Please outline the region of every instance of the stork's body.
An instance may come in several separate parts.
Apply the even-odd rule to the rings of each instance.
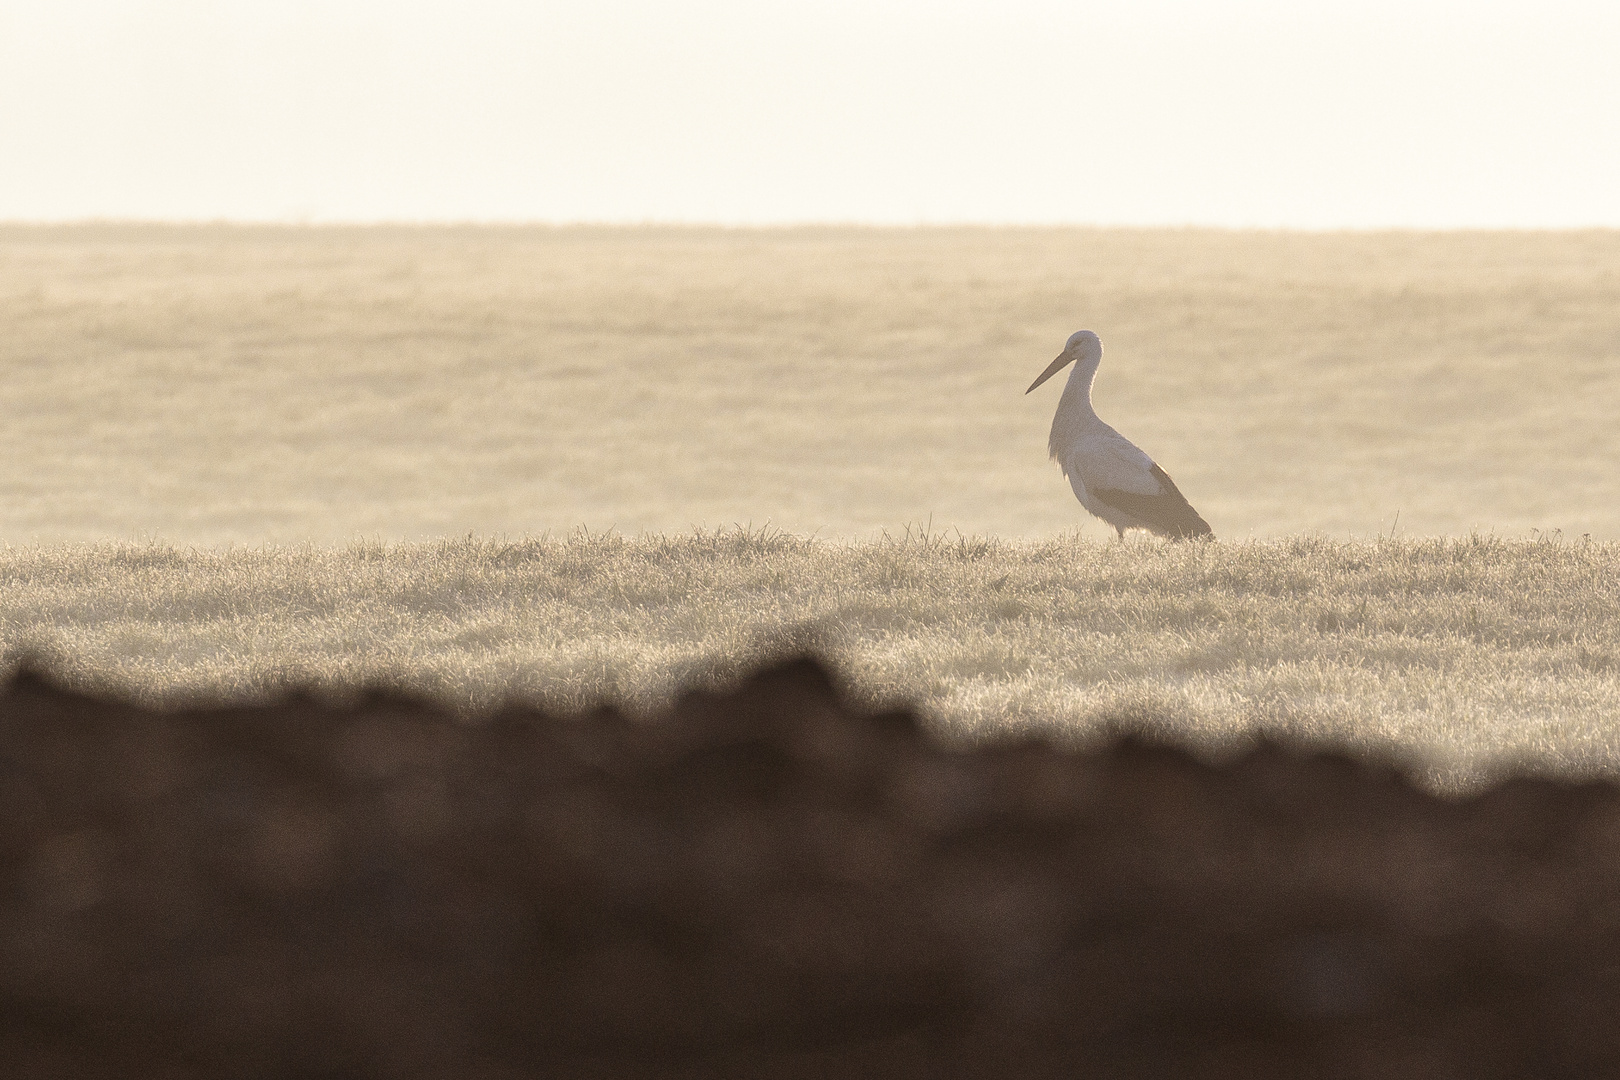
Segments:
[[[1060,399],[1049,438],[1050,456],[1058,462],[1084,509],[1116,528],[1121,540],[1128,528],[1141,528],[1172,539],[1213,538],[1212,530],[1181,494],[1169,476],[1147,454],[1098,417],[1091,402],[1092,385],[1103,353],[1099,337],[1091,331],[1080,331],[1070,337],[1063,351],[1025,393],[1031,392],[1071,361],[1075,365]]]

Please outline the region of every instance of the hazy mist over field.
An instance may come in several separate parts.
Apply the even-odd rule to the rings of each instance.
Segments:
[[[1620,15],[1587,0],[1204,5],[890,0],[813,5],[487,0],[337,0],[321,5],[68,0],[0,11],[0,366],[8,383],[0,408],[0,536],[11,542],[152,537],[184,543],[331,541],[764,525],[828,537],[869,537],[913,523],[1001,537],[1101,536],[1042,452],[1059,386],[1021,393],[1074,330],[1096,330],[1106,349],[1095,398],[1101,415],[1161,462],[1220,537],[1554,532],[1620,538],[1620,486],[1611,420],[1620,404],[1620,141],[1603,137],[1620,107]]]
[[[673,532],[747,522],[826,537],[870,537],[911,523],[992,536],[1110,535],[1078,507],[1044,446],[1061,381],[1022,393],[1075,328],[1097,329],[1107,349],[1095,392],[1099,413],[1161,462],[1221,536],[1531,533],[1620,538],[1620,233],[1302,234],[1195,230],[929,229],[11,227],[0,229],[0,358],[8,384],[0,406],[0,535],[13,542],[152,537],[186,543],[333,541],[605,530]]]
[[[165,701],[196,693],[259,696],[298,678],[338,686],[385,678],[477,707],[517,694],[573,709],[610,694],[642,705],[786,641],[827,649],[868,697],[917,701],[940,730],[975,736],[1034,727],[1068,737],[1123,720],[1214,746],[1262,732],[1392,754],[1454,787],[1518,762],[1561,773],[1620,773],[1615,562],[1620,543],[1620,139],[1620,14],[1584,0],[1071,3],[886,0],[801,5],[633,0],[336,0],[321,4],[75,0],[32,6],[0,3],[0,662],[35,654],[74,683]],[[1171,474],[1218,544],[1124,543],[1082,509],[1046,449],[1062,380],[1023,392],[1080,328],[1102,336],[1096,411]]]

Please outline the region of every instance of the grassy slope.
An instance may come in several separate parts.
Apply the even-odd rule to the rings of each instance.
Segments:
[[[934,537],[851,544],[733,531],[675,537],[588,535],[510,543],[475,540],[413,544],[211,550],[124,544],[8,548],[0,556],[0,634],[10,655],[32,650],[73,680],[172,702],[196,692],[252,696],[294,680],[343,685],[376,678],[404,682],[478,708],[510,694],[575,709],[605,695],[651,706],[681,681],[722,676],[763,649],[812,640],[834,653],[861,693],[921,701],[944,731],[973,737],[1031,727],[1082,737],[1108,719],[1147,724],[1215,749],[1251,729],[1401,755],[1445,786],[1518,760],[1563,773],[1620,771],[1620,545],[1467,539],[1340,542],[1318,539],[1214,545],[1101,544],[1076,538],[1020,543]]]

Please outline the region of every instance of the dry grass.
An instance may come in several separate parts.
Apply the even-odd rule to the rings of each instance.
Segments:
[[[0,227],[0,461],[0,537],[14,542],[156,537],[183,543],[283,543],[565,532],[577,526],[672,532],[750,522],[835,537],[869,537],[912,521],[981,535],[1053,537],[1086,521],[1043,450],[1056,392],[1021,394],[1074,328],[1094,327],[1109,346],[1097,392],[1101,412],[1159,458],[1222,537],[1381,533],[1434,534],[1526,535],[1534,528],[1620,539],[1620,232],[1323,235],[1062,229],[319,229]]]
[[[254,697],[294,681],[343,686],[378,680],[402,683],[478,709],[511,695],[574,710],[605,696],[651,707],[686,681],[722,678],[763,651],[812,642],[830,651],[861,694],[920,701],[945,735],[974,738],[1031,728],[1083,739],[1110,721],[1144,725],[1217,752],[1255,730],[1401,757],[1437,785],[1455,787],[1518,765],[1565,774],[1620,773],[1620,545],[1487,538],[1342,542],[1314,539],[1226,544],[1091,543],[1074,536],[1023,542],[916,536],[865,543],[820,542],[768,531],[730,531],[673,537],[576,534],[566,539],[211,550],[119,543],[7,549],[0,557],[0,639],[11,656],[30,650],[76,682],[172,703],[194,694]]]
[[[1461,784],[1515,760],[1567,774],[1620,768],[1617,585],[1620,575],[1620,233],[1304,234],[1060,229],[294,229],[0,226],[0,541],[0,616],[6,650],[35,649],[76,680],[169,701],[193,693],[258,694],[292,681],[399,680],[475,707],[512,693],[574,708],[605,694],[648,706],[685,678],[718,677],[783,637],[821,640],[865,694],[919,699],[944,731],[970,737],[1034,724],[1081,736],[1110,718],[1150,723],[1215,749],[1257,728],[1405,756],[1437,783]],[[1101,545],[1044,450],[1056,392],[1021,393],[1071,330],[1096,328],[1109,346],[1096,393],[1100,412],[1160,459],[1223,539],[1217,546]],[[875,539],[929,521],[933,538]]]

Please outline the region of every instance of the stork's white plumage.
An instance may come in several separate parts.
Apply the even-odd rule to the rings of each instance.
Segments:
[[[1091,388],[1103,354],[1100,339],[1090,330],[1080,330],[1069,338],[1063,351],[1030,386],[1027,395],[1071,362],[1075,365],[1065,387],[1054,418],[1049,441],[1050,456],[1058,462],[1083,508],[1116,528],[1121,541],[1127,528],[1140,528],[1174,540],[1214,537],[1211,529],[1152,458],[1098,417],[1091,403]]]

